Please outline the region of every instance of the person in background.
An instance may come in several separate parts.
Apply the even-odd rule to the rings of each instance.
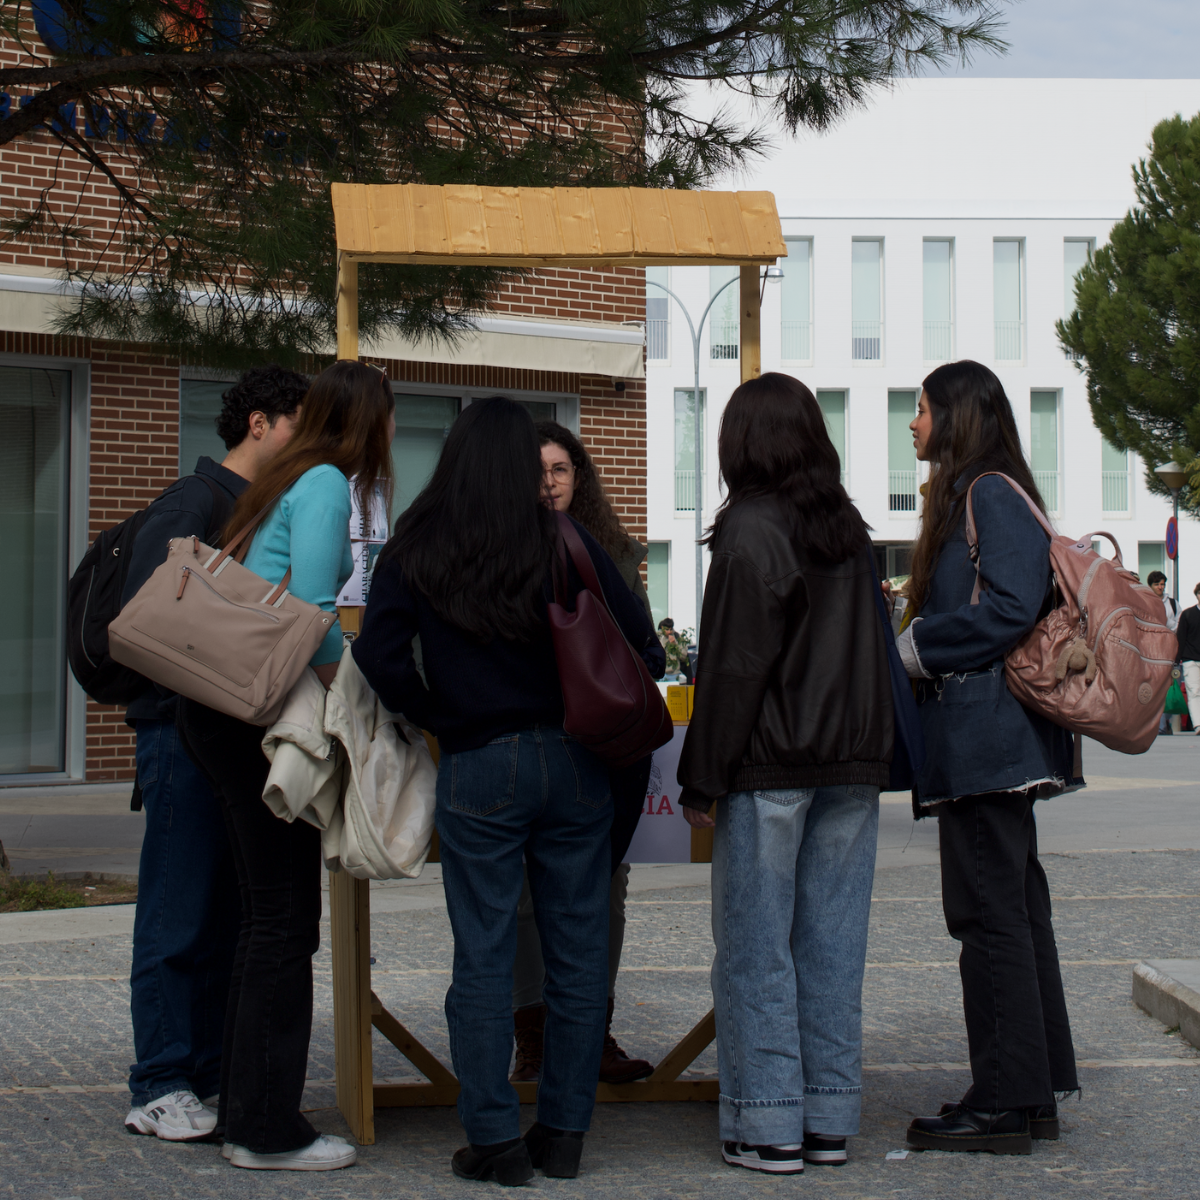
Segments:
[[[663,645],[666,658],[666,672],[668,676],[682,674],[686,684],[692,684],[692,670],[688,648],[684,640],[676,633],[673,620],[668,617],[660,621],[658,628],[659,641]]]
[[[1167,577],[1163,572],[1155,570],[1149,574],[1146,581],[1151,590],[1163,601],[1166,614],[1167,627],[1174,633],[1177,629],[1180,617],[1180,611],[1178,603],[1172,598],[1166,595]],[[1170,736],[1173,732],[1165,711],[1160,717],[1158,734]]]
[[[130,1004],[136,1060],[130,1071],[131,1108],[124,1121],[128,1131],[172,1141],[200,1140],[215,1133],[218,1113],[202,1102],[218,1093],[226,1004],[240,924],[239,898],[229,842],[221,812],[209,784],[184,751],[176,729],[178,696],[148,682],[144,691],[127,707],[126,722],[135,730],[137,778],[145,819],[134,924]],[[164,560],[171,538],[195,536],[214,544],[238,497],[292,437],[309,381],[295,372],[273,365],[248,370],[225,394],[216,427],[229,452],[220,465],[205,455],[196,463],[195,474],[179,480],[154,501],[134,543],[123,598],[127,603]]]
[[[320,912],[320,830],[304,821],[288,823],[274,817],[261,798],[270,768],[261,746],[264,730],[187,699],[179,707],[186,746],[210,781],[225,816],[241,895],[242,919],[223,1043],[219,1120],[225,1131],[225,1155],[234,1166],[255,1169],[329,1170],[354,1164],[357,1152],[340,1138],[319,1136],[300,1108],[307,1067],[313,1003],[312,957],[318,947]],[[365,511],[377,487],[390,491],[395,399],[388,379],[377,367],[339,360],[316,377],[307,391],[293,438],[242,494],[226,528],[226,539],[258,520],[243,565],[273,585],[291,571],[290,592],[333,613],[337,595],[352,569],[350,477]],[[340,624],[335,620],[310,663],[326,688],[333,682],[343,650]]]
[[[1057,1098],[1079,1089],[1074,1050],[1053,930],[1048,882],[1038,858],[1034,802],[1080,786],[1071,733],[1021,705],[1006,686],[1002,660],[1036,622],[1053,594],[1049,539],[1021,496],[992,470],[1010,476],[1044,512],[1034,477],[1023,454],[1011,406],[997,375],[979,363],[964,361],[942,365],[925,378],[912,431],[917,459],[932,464],[908,588],[915,616],[896,643],[911,679],[915,679],[927,757],[913,796],[922,809],[937,805],[943,906],[948,932],[962,944],[959,967],[973,1083],[959,1102],[945,1104],[937,1116],[915,1118],[906,1134],[910,1145],[927,1149],[1029,1154],[1032,1138],[1058,1138]],[[977,480],[971,499],[978,535],[978,573],[966,546],[966,491]],[[978,603],[971,601],[978,577]]]
[[[735,390],[721,419],[717,453],[727,493],[706,540],[713,552],[702,608],[702,668],[678,771],[683,809],[692,827],[715,827],[712,872],[712,921],[716,952],[712,972],[720,1084],[719,1127],[724,1162],[772,1174],[799,1174],[807,1163],[837,1165],[846,1162],[846,1138],[858,1133],[861,1103],[861,1003],[881,788],[889,781],[894,729],[884,631],[876,606],[877,580],[867,526],[840,483],[840,463],[815,397],[801,382],[780,373],[766,373]]]
[[[650,608],[639,570],[647,549],[627,534],[606,495],[591,458],[578,438],[559,423],[546,421],[537,424],[546,495],[556,511],[565,512],[581,524],[609,554],[625,582],[650,618]],[[612,871],[608,939],[609,986],[606,1026],[599,1073],[600,1081],[616,1084],[631,1082],[649,1075],[654,1067],[646,1060],[630,1058],[611,1035],[615,994],[625,929],[625,905],[630,868],[624,859],[644,806],[651,764],[650,756],[628,767],[608,768],[614,818],[610,834]],[[513,1014],[516,1051],[512,1081],[535,1081],[540,1077],[546,1007],[541,996],[545,970],[527,875],[518,907],[517,949],[513,974]]]
[[[1200,582],[1193,591],[1198,603],[1181,612],[1176,632],[1190,719],[1194,730],[1200,736]]]
[[[440,746],[436,817],[447,906],[454,936],[453,979],[445,1001],[453,1065],[461,1085],[457,1108],[470,1143],[453,1154],[452,1171],[461,1178],[521,1184],[540,1166],[548,1176],[575,1177],[593,1107],[605,1029],[612,814],[608,772],[603,761],[565,731],[560,675],[573,667],[556,659],[547,613],[558,543],[557,522],[545,498],[537,431],[526,409],[505,397],[473,402],[453,424],[430,482],[400,519],[378,560],[360,636],[352,643],[353,658],[384,705],[437,735]],[[520,1101],[508,1078],[513,1042],[512,992],[523,862],[528,874],[545,963],[544,999],[547,1009],[536,1124],[520,1138]],[[662,654],[649,619],[608,555],[580,523],[574,523],[595,567],[612,617],[653,673],[662,674]],[[426,686],[413,660],[413,639],[420,635]],[[566,591],[574,596],[584,585],[570,562]]]

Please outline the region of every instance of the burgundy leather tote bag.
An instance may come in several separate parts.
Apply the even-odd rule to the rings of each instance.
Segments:
[[[554,600],[547,607],[565,708],[564,729],[582,744],[615,767],[631,764],[672,740],[673,723],[663,699],[642,658],[627,641],[610,612],[590,555],[568,517],[558,512],[559,550],[554,577]],[[568,553],[585,585],[576,595],[573,613],[565,608]]]

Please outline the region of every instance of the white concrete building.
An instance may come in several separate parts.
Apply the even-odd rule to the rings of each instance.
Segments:
[[[1153,125],[1168,115],[1200,112],[1200,80],[935,79],[905,82],[825,134],[781,141],[772,155],[725,186],[774,191],[790,251],[783,283],[767,285],[762,316],[762,367],[794,374],[816,393],[842,456],[846,486],[874,531],[880,562],[890,575],[907,573],[907,552],[916,534],[921,477],[907,430],[924,376],[940,362],[971,357],[996,370],[1011,400],[1027,453],[1058,529],[1075,534],[1104,529],[1116,536],[1127,565],[1143,573],[1166,566],[1163,545],[1170,504],[1145,489],[1143,464],[1105,444],[1090,418],[1084,378],[1058,345],[1053,325],[1073,304],[1073,275],[1135,201],[1130,166],[1144,155]],[[695,620],[694,496],[691,338],[678,306],[648,286],[648,495],[651,595],[656,614],[692,628]],[[719,499],[715,437],[723,405],[739,380],[736,285],[715,303],[701,338],[701,385],[705,408],[703,506],[706,526]],[[713,291],[730,276],[724,268],[650,268],[649,279],[668,284],[698,320]],[[1200,572],[1200,541],[1195,520],[1181,519],[1181,602],[1186,604]]]

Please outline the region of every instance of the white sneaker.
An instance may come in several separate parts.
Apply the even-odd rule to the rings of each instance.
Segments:
[[[152,1135],[167,1141],[197,1141],[210,1138],[216,1129],[217,1113],[203,1104],[191,1091],[176,1091],[142,1106],[133,1107],[125,1119],[125,1128],[133,1134]]]
[[[783,1174],[801,1174],[805,1168],[801,1144],[755,1145],[725,1140],[722,1145],[722,1158],[726,1163],[768,1173]]]
[[[231,1159],[232,1153],[236,1146],[232,1143],[227,1141],[223,1145],[221,1151],[221,1156],[227,1161]],[[348,1145],[348,1140],[338,1135],[322,1135],[327,1142],[341,1143]],[[238,1148],[247,1153],[244,1148]]]
[[[263,1154],[255,1153],[236,1145],[230,1147],[229,1160],[233,1166],[251,1169],[272,1170],[332,1170],[354,1165],[357,1158],[356,1148],[348,1144],[344,1139],[334,1136],[319,1136],[310,1145],[295,1151]]]

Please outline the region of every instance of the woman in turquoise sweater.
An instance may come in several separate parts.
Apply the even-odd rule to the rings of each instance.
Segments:
[[[353,1164],[356,1151],[340,1139],[320,1136],[300,1110],[312,1020],[312,956],[317,948],[320,913],[320,834],[302,820],[289,824],[275,818],[261,801],[269,765],[261,750],[262,729],[182,699],[179,724],[190,754],[209,778],[225,815],[241,889],[242,923],[224,1030],[218,1127],[224,1130],[225,1156],[235,1166],[257,1169],[329,1170]],[[258,524],[243,563],[265,580],[278,584],[291,569],[290,592],[331,612],[352,567],[349,526],[351,511],[350,478],[365,508],[377,486],[390,491],[395,399],[388,379],[378,368],[341,360],[316,377],[306,395],[294,437],[242,495],[224,534],[227,539],[251,522]],[[333,682],[342,653],[342,631],[336,621],[310,662],[326,688]]]

